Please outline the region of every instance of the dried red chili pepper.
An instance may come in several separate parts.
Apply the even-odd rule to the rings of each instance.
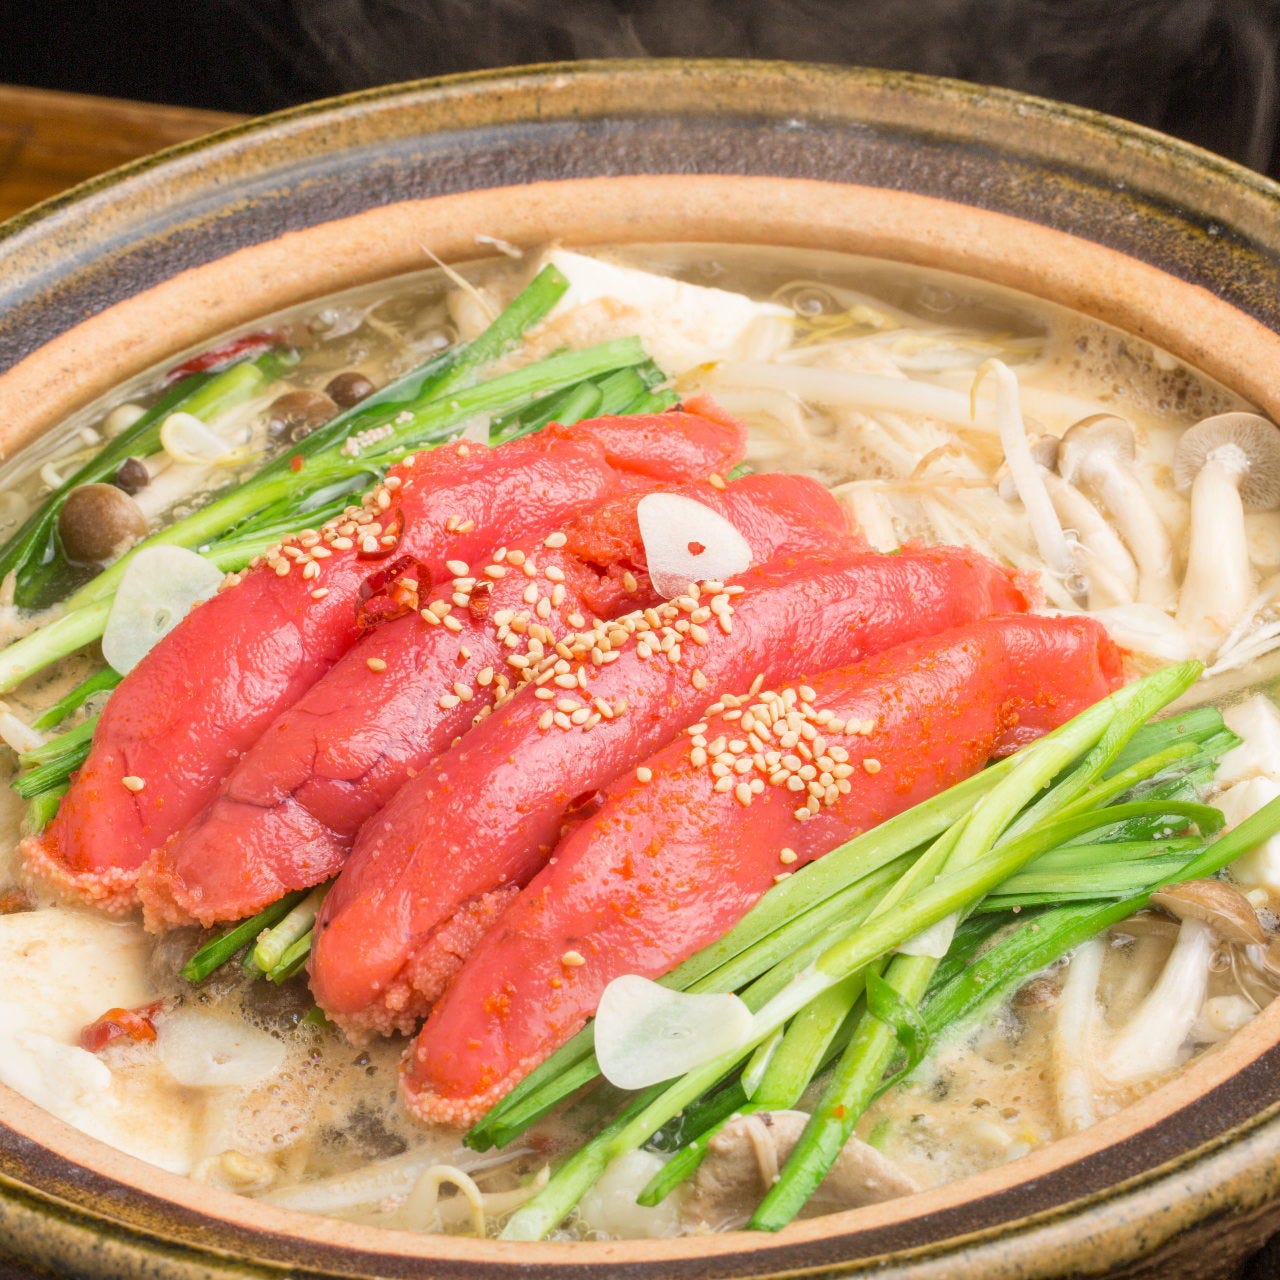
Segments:
[[[361,629],[369,630],[381,623],[417,610],[421,596],[429,590],[432,584],[432,576],[429,567],[412,556],[402,555],[390,564],[374,573],[361,584],[357,609],[357,618]]]
[[[272,329],[247,334],[192,357],[168,370],[161,380],[160,387],[167,387],[192,374],[218,370],[235,361],[256,356],[285,342],[285,336],[282,330]]]
[[[157,1035],[154,1020],[163,1008],[163,1002],[158,1001],[134,1010],[116,1008],[109,1010],[82,1030],[79,1040],[80,1047],[91,1053],[99,1053],[110,1044],[125,1037],[137,1043],[154,1041]]]

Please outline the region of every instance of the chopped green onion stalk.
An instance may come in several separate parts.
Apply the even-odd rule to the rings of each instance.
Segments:
[[[33,728],[43,731],[56,727],[94,695],[114,689],[123,677],[108,667],[104,667],[90,676],[60,699],[33,721]]]
[[[109,480],[128,457],[152,455],[160,449],[159,427],[170,414],[181,411],[206,419],[248,399],[290,364],[294,357],[274,350],[251,360],[245,360],[216,373],[197,373],[181,380],[135,421],[53,491],[0,549],[0,579],[12,571],[16,576],[15,603],[27,609],[49,603],[45,596],[49,582],[60,567],[66,567],[56,540],[57,514],[70,490],[84,484]]]
[[[189,982],[199,982],[234,957],[238,952],[252,943],[264,932],[280,922],[306,895],[306,891],[296,891],[286,895],[254,916],[236,925],[195,952],[181,970],[181,975]]]
[[[261,972],[271,974],[282,962],[296,944],[305,939],[309,941],[312,927],[331,885],[327,883],[312,890],[291,908],[283,919],[259,938],[252,952],[253,965]]]

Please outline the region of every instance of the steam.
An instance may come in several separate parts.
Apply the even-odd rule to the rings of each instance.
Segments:
[[[841,0],[567,0],[319,0],[289,6],[297,29],[289,33],[271,23],[252,0],[223,0],[240,19],[290,72],[271,87],[281,102],[462,70],[571,59],[654,56],[761,57],[906,69],[1013,87],[1099,109],[1167,130],[1263,170],[1272,162],[1280,110],[1275,85],[1280,16],[1270,0],[865,0],[853,5]]]

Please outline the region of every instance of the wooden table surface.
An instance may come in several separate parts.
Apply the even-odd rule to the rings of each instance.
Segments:
[[[232,114],[0,85],[0,220],[99,173],[162,148],[226,127],[242,118]]]

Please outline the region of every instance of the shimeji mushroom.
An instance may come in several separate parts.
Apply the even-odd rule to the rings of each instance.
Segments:
[[[1024,506],[1036,546],[1047,570],[1066,582],[1075,570],[1075,556],[1044,485],[1043,470],[1032,455],[1021,411],[1018,382],[1012,371],[999,360],[989,359],[979,367],[971,388],[971,411],[975,419],[979,386],[989,373],[995,380],[993,415],[1011,484]]]
[[[1075,565],[1086,584],[1088,608],[1095,609],[1132,604],[1136,595],[1139,574],[1135,562],[1111,525],[1087,496],[1057,473],[1060,441],[1053,435],[1041,435],[1031,441],[1031,456],[1039,466],[1045,490],[1070,542],[1074,539]],[[999,494],[1008,501],[1017,495],[1009,474],[1000,481]]]
[[[1171,539],[1134,469],[1135,443],[1131,424],[1115,415],[1101,414],[1087,417],[1073,424],[1063,435],[1059,455],[1059,471],[1063,478],[1097,496],[1133,557],[1138,569],[1137,601],[1164,607],[1172,606],[1175,594],[1174,555]]]
[[[1178,602],[1177,621],[1195,636],[1205,655],[1216,649],[1251,599],[1253,588],[1244,516],[1246,510],[1271,510],[1280,505],[1280,432],[1273,424],[1256,414],[1233,412],[1206,418],[1182,434],[1175,453],[1174,476],[1178,489],[1190,491],[1190,535],[1187,568]]]

